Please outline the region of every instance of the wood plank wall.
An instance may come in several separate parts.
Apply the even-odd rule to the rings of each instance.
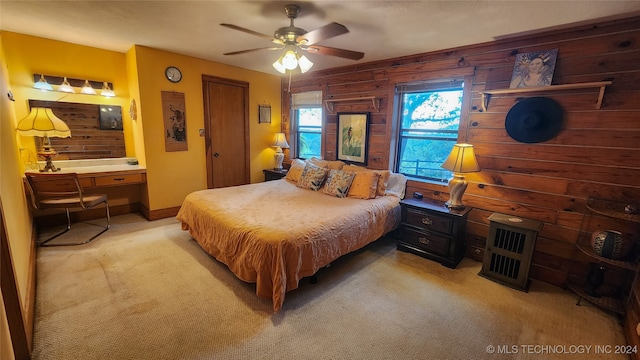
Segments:
[[[467,256],[481,261],[488,232],[488,216],[496,212],[542,221],[544,225],[537,240],[530,277],[563,287],[570,278],[584,279],[588,270],[589,259],[579,254],[575,246],[580,234],[588,234],[596,228],[622,228],[628,235],[639,236],[637,226],[591,215],[585,206],[588,198],[593,197],[640,203],[640,16],[588,25],[452,49],[293,76],[290,93],[322,89],[324,99],[375,96],[380,98],[380,112],[375,111],[370,101],[335,103],[335,111],[371,111],[368,163],[370,168],[385,169],[389,167],[392,143],[393,96],[396,83],[460,75],[472,68],[472,93],[467,99],[458,141],[474,144],[482,172],[468,175],[469,186],[464,196],[464,203],[472,207],[467,228]],[[558,48],[558,59],[552,84],[584,83],[609,80],[614,83],[606,88],[602,108],[596,110],[599,88],[512,95],[493,95],[487,111],[482,111],[480,94],[483,90],[508,88],[516,53]],[[545,96],[558,100],[565,112],[561,133],[549,141],[532,144],[519,143],[508,136],[504,128],[506,113],[519,100],[528,96]],[[324,159],[336,159],[336,115],[328,112],[324,135]],[[407,193],[419,191],[429,197],[445,201],[448,197],[446,185],[409,181]],[[289,115],[288,78],[283,78],[283,130],[289,134]],[[630,341],[637,342],[634,325],[638,322],[637,312],[633,311],[627,327]],[[620,274],[610,270],[607,281],[616,282]],[[633,309],[640,308],[636,297]]]
[[[30,107],[46,107],[51,108],[54,114],[65,122],[69,126],[72,136],[68,138],[50,138],[52,146],[58,153],[53,160],[68,160],[114,158],[125,157],[126,155],[123,130],[100,130],[100,105],[92,104],[61,102],[52,101],[30,100]]]

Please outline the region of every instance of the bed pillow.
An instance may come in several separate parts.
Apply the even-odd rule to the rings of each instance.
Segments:
[[[306,164],[305,162],[299,159],[294,159],[291,164],[291,166],[287,173],[287,174],[284,179],[290,180],[296,182],[298,182],[301,176]]]
[[[379,173],[372,171],[356,171],[353,181],[350,188],[348,192],[348,196],[361,199],[372,199],[376,197],[377,191],[377,185],[380,177]]]
[[[341,161],[337,160],[336,161],[332,161],[320,159],[316,157],[312,157],[307,161],[317,166],[326,168],[331,169],[341,170],[345,163]]]
[[[353,165],[346,165],[341,169],[344,171],[371,171],[379,173],[380,175],[377,186],[377,191],[376,196],[384,196],[386,189],[388,180],[391,173],[389,170],[374,170],[365,168],[365,167]]]
[[[407,179],[405,175],[401,174],[394,173],[390,175],[385,193],[385,195],[395,196],[401,199],[403,199],[405,195],[406,185]]]
[[[346,172],[334,169],[330,169],[328,174],[327,179],[322,191],[326,194],[336,196],[340,198],[346,197],[355,176],[355,173],[351,172]]]
[[[313,190],[318,191],[322,186],[329,170],[324,168],[319,167],[310,163],[307,163],[301,175],[297,185],[299,187]]]

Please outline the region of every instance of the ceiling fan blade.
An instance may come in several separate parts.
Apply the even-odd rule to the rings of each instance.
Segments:
[[[315,44],[323,40],[327,39],[343,34],[350,32],[345,26],[338,23],[332,22],[332,23],[308,32],[306,34],[299,36],[295,41],[304,45],[310,45]]]
[[[311,53],[315,53],[323,55],[327,55],[345,58],[353,60],[359,60],[364,57],[364,53],[348,50],[317,45],[305,47],[302,49]]]
[[[264,50],[278,50],[283,49],[280,47],[265,47],[261,48],[257,48],[244,50],[231,52],[225,53],[222,55],[234,55],[247,53]]]
[[[275,44],[284,45],[284,43],[278,39],[275,38],[271,36],[264,34],[248,29],[231,24],[221,23],[220,25],[225,27],[243,32],[250,34],[267,39]]]

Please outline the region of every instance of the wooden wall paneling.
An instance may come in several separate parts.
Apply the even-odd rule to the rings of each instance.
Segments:
[[[636,16],[523,36],[500,39],[491,42],[326,70],[294,77],[291,88],[323,87],[334,97],[356,94],[360,96],[380,95],[384,109],[372,117],[373,130],[370,141],[376,144],[368,159],[380,157],[382,163],[387,163],[395,154],[393,139],[396,135],[393,123],[394,89],[396,83],[450,76],[472,68],[472,83],[469,101],[465,103],[466,116],[459,132],[459,140],[474,144],[482,172],[467,175],[469,184],[463,202],[474,209],[469,214],[467,226],[467,256],[481,261],[488,232],[488,216],[495,212],[542,221],[543,225],[535,251],[530,274],[533,278],[563,287],[568,278],[585,279],[590,260],[575,249],[576,240],[594,229],[618,227],[638,237],[639,230],[620,225],[608,218],[594,217],[586,207],[588,197],[595,197],[640,203],[640,121],[640,16]],[[601,109],[595,109],[600,88],[496,95],[492,96],[487,112],[481,111],[481,91],[508,88],[517,53],[558,48],[558,58],[552,84],[567,84],[611,80],[612,84],[606,88]],[[520,143],[509,137],[504,128],[504,122],[509,109],[520,100],[532,96],[550,97],[559,102],[565,111],[562,129],[552,140],[535,144]],[[447,184],[419,182],[409,179],[406,191],[407,197],[418,191],[428,198],[448,200]],[[622,275],[614,271],[607,273],[607,282],[616,283]],[[356,104],[345,104],[340,109],[363,109]],[[635,296],[632,308],[640,309],[640,301]],[[335,128],[324,135],[335,138]],[[629,333],[635,343],[639,343],[637,334]],[[327,143],[335,147],[335,139],[326,139]],[[634,312],[632,320],[637,322],[638,314]]]
[[[72,160],[85,159],[117,158],[126,156],[123,130],[100,130],[100,105],[94,104],[75,103],[37,100],[29,100],[30,107],[44,107],[51,108],[54,113],[67,124],[71,131],[71,138],[50,138],[53,148],[59,153],[55,158],[59,160],[66,159]]]

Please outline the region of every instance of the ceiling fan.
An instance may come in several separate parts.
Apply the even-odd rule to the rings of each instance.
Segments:
[[[240,31],[267,39],[278,46],[274,47],[264,47],[224,53],[224,55],[234,55],[247,53],[264,50],[278,50],[287,49],[286,53],[273,65],[280,72],[285,73],[284,68],[292,70],[300,63],[301,70],[304,72],[313,65],[310,61],[303,56],[299,57],[296,50],[299,49],[310,53],[314,53],[345,58],[353,60],[359,60],[364,57],[364,53],[360,52],[342,49],[319,45],[317,43],[330,38],[350,32],[344,25],[334,22],[309,32],[294,25],[294,21],[297,17],[300,11],[300,6],[293,4],[285,5],[285,11],[287,16],[290,20],[290,25],[286,27],[282,27],[276,30],[273,36],[266,35],[255,31],[231,24],[222,23],[219,25],[232,29]],[[290,63],[286,60],[291,60],[291,56],[295,57],[295,64]],[[277,63],[284,66],[282,70],[278,68]],[[308,68],[302,65],[309,61]]]

